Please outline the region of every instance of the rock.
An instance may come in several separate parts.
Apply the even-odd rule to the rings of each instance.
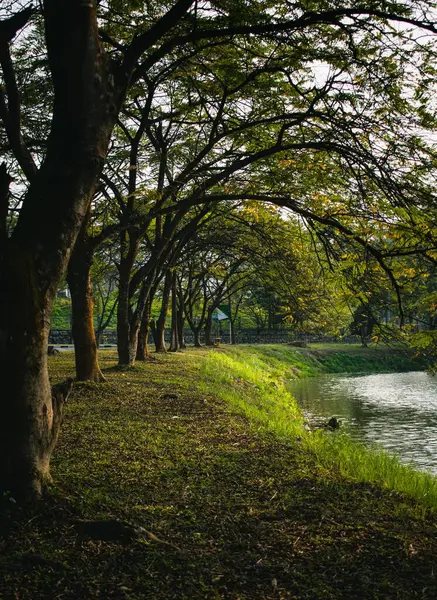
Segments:
[[[330,418],[327,424],[328,427],[332,429],[336,429],[340,428],[341,424],[341,421],[340,421],[334,416]]]

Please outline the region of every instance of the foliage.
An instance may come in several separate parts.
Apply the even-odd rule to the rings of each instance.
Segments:
[[[52,314],[51,325],[51,329],[58,329],[71,330],[71,301],[69,298],[57,297],[55,300]]]

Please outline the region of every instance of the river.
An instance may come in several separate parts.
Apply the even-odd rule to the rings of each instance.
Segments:
[[[420,469],[437,474],[437,377],[424,372],[397,373],[353,376],[329,375],[300,379],[289,383],[289,389],[305,412],[317,417],[328,417],[335,416],[342,421],[342,429],[346,431],[355,439],[363,442],[367,445],[378,444],[390,452],[397,454],[402,462],[409,463]]]

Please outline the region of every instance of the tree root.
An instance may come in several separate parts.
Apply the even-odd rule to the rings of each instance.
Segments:
[[[179,547],[169,542],[162,540],[153,533],[139,526],[133,525],[127,522],[114,519],[104,520],[83,520],[77,519],[72,521],[73,525],[76,530],[78,535],[77,540],[79,544],[85,540],[102,541],[112,541],[124,543],[128,543],[140,540],[146,538],[153,542],[170,547],[176,550],[180,551]]]

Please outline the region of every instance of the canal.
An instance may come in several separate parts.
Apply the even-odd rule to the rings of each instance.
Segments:
[[[437,377],[424,372],[400,373],[351,376],[329,375],[300,379],[289,383],[289,390],[296,398],[304,412],[315,417],[329,418],[334,415],[342,421],[342,430],[348,432],[351,437],[368,445],[378,444],[391,453],[397,454],[402,462],[413,464],[415,467],[437,474]]]

